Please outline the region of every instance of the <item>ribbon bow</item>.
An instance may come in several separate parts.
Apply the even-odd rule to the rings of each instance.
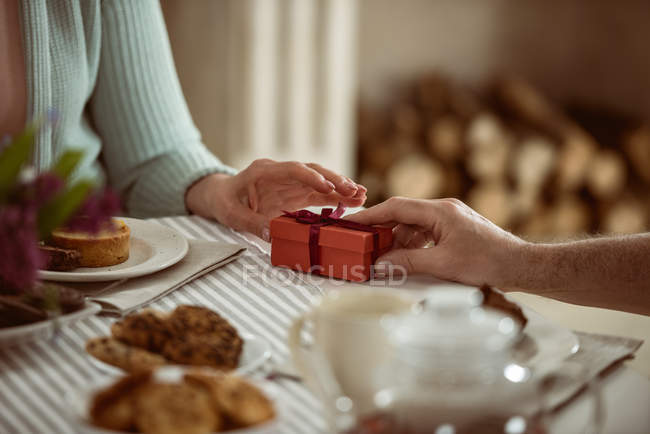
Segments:
[[[294,218],[298,223],[310,224],[309,236],[310,272],[317,274],[321,274],[316,266],[320,265],[319,236],[321,227],[331,225],[365,232],[369,232],[373,234],[373,240],[372,263],[375,261],[378,253],[378,238],[379,232],[375,227],[345,220],[340,218],[345,211],[345,208],[340,202],[336,209],[328,208],[322,208],[320,215],[304,209],[293,212],[282,211],[285,217]]]

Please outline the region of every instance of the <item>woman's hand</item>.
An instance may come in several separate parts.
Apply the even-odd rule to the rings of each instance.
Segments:
[[[215,174],[204,177],[188,189],[186,196],[186,204],[189,211],[202,216],[214,219],[237,230],[251,232],[268,241],[269,237],[269,220],[287,211],[292,211],[309,206],[336,205],[340,202],[349,207],[361,206],[366,200],[366,188],[315,163],[277,162],[267,159],[260,159],[255,161],[244,170],[234,176]]]
[[[388,224],[394,226],[394,242],[393,249],[377,259],[377,272],[382,272],[381,266],[412,272],[430,273],[441,279],[451,280],[473,285],[480,285],[486,283],[497,286],[506,283],[518,262],[514,259],[527,243],[492,223],[457,199],[421,200],[394,197],[380,204],[345,218],[363,224]]]

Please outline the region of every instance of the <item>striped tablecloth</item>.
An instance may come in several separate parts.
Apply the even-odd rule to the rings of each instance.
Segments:
[[[188,238],[212,240],[244,244],[249,248],[241,258],[194,281],[152,304],[153,308],[169,311],[181,303],[207,306],[222,314],[240,330],[261,336],[270,342],[273,352],[270,364],[283,364],[289,356],[285,338],[292,318],[307,310],[320,297],[321,289],[312,282],[307,282],[288,270],[278,276],[271,267],[268,254],[264,249],[235,231],[196,216],[155,219],[159,223],[175,228]],[[0,355],[0,433],[69,433],[78,431],[69,416],[63,396],[69,391],[92,382],[103,379],[106,375],[91,363],[84,350],[85,343],[89,338],[108,334],[112,318],[96,316],[65,327],[51,340],[39,341],[2,351]],[[286,415],[281,432],[294,433],[324,432],[326,428],[319,403],[303,385],[288,380],[278,381],[285,403]]]

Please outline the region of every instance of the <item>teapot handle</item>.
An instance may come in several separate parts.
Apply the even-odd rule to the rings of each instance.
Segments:
[[[288,335],[288,342],[291,355],[296,370],[303,378],[308,387],[315,393],[322,397],[324,406],[328,413],[331,432],[339,432],[353,427],[356,422],[356,416],[352,407],[350,398],[344,394],[327,360],[317,348],[306,347],[301,340],[301,335],[305,322],[310,319],[311,315],[307,314],[298,317],[290,327]]]

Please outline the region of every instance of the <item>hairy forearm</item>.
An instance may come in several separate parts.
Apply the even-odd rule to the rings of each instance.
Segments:
[[[505,290],[520,290],[554,298],[563,301],[578,304],[602,307],[650,315],[650,233],[627,236],[600,238],[557,244],[524,244],[512,257],[513,266],[509,268],[501,285]]]

